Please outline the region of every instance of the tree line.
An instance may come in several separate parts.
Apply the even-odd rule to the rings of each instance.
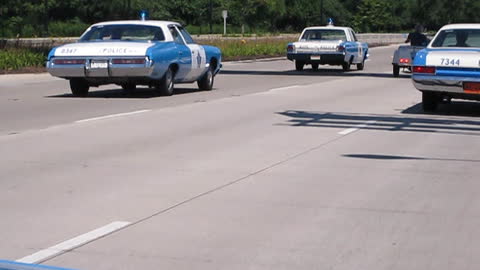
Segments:
[[[412,29],[415,24],[420,23],[430,30],[436,30],[447,23],[480,22],[480,0],[474,0],[101,0],[0,0],[0,37],[59,36],[76,36],[83,32],[88,25],[101,21],[138,18],[138,12],[143,9],[149,11],[151,19],[178,21],[187,26],[194,34],[221,33],[223,20],[221,14],[222,10],[228,10],[229,15],[227,20],[229,28],[238,33],[242,29],[248,33],[275,32],[298,32],[306,26],[326,24],[327,18],[332,18],[337,25],[351,26],[358,32],[398,32]]]

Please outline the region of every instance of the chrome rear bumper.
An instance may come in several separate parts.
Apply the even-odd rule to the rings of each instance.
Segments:
[[[480,82],[480,78],[470,77],[459,77],[422,75],[418,75],[414,74],[412,78],[413,83],[416,88],[421,91],[431,91],[451,93],[455,93],[462,94],[464,93],[463,84],[465,82]]]
[[[153,61],[145,57],[145,62],[142,64],[113,64],[112,60],[116,58],[81,58],[85,60],[85,64],[55,64],[53,59],[47,62],[46,66],[49,73],[53,76],[64,78],[68,78],[81,77],[85,78],[94,77],[98,78],[121,77],[151,77],[154,68]],[[102,67],[96,67],[92,66],[92,61],[102,61],[106,63],[106,66]],[[121,58],[125,60],[125,57]]]

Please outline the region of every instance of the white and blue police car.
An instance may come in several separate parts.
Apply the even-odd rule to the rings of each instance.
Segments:
[[[98,23],[89,27],[76,43],[68,44],[52,49],[48,56],[47,70],[51,75],[69,80],[71,90],[74,96],[88,96],[89,87],[115,83],[128,91],[135,90],[137,85],[145,85],[156,88],[162,95],[172,95],[174,90],[174,83],[190,83],[197,82],[200,90],[212,90],[215,76],[221,69],[221,50],[216,47],[196,44],[184,27],[180,24],[175,22],[147,20],[143,12],[141,20],[119,21],[114,21]]]
[[[420,51],[416,54],[413,64],[412,73],[412,78],[414,86],[422,92],[422,106],[425,111],[434,111],[440,102],[445,101],[449,101],[453,98],[472,100],[480,100],[480,24],[451,24],[441,28],[430,43],[427,48]]]
[[[311,65],[313,70],[317,70],[320,65],[341,65],[344,71],[349,71],[352,64],[356,65],[358,70],[364,70],[365,62],[368,56],[368,43],[359,42],[353,30],[348,27],[338,27],[333,25],[333,22],[330,18],[327,26],[318,26],[308,27],[303,30],[298,41],[287,45],[287,58],[292,61],[295,61],[295,67],[297,71],[302,71],[305,65]]]

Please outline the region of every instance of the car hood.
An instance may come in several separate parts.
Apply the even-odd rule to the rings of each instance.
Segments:
[[[325,51],[336,51],[338,46],[339,45],[344,42],[340,40],[336,40],[338,41],[308,41],[303,41],[295,42],[294,45],[297,52],[306,52]]]
[[[149,48],[155,45],[155,43],[139,42],[78,42],[57,47],[54,53],[54,56],[145,56],[148,49]]]

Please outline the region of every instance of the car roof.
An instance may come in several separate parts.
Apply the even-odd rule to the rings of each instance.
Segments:
[[[480,29],[480,24],[478,23],[476,24],[451,24],[443,26],[440,30],[458,29]]]
[[[308,30],[325,29],[342,30],[349,30],[352,28],[348,27],[344,27],[332,26],[310,26],[312,27],[308,27],[303,30]]]
[[[97,23],[91,26],[111,25],[122,25],[126,24],[135,25],[141,25],[152,26],[165,27],[170,25],[174,25],[181,26],[181,24],[176,22],[168,21],[147,20],[125,20],[121,21],[109,21]]]

